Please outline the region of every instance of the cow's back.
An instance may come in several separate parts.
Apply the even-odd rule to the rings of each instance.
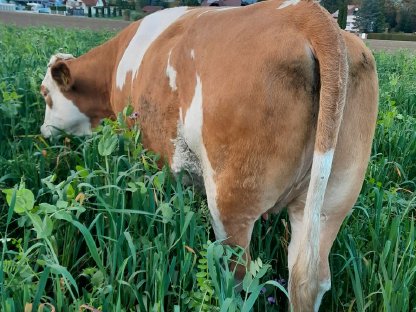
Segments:
[[[302,33],[298,31],[288,15],[282,10],[277,10],[276,1],[272,6],[268,3],[247,7],[224,10],[211,9],[193,10],[174,23],[152,43],[143,59],[140,70],[131,84],[126,83],[126,90],[133,89],[132,102],[143,115],[141,122],[147,146],[172,160],[174,152],[171,140],[176,138],[180,113],[185,118],[193,99],[198,76],[202,86],[203,110],[203,140],[214,168],[232,167],[232,163],[239,163],[238,158],[248,154],[253,155],[253,163],[247,162],[247,170],[252,171],[255,166],[256,175],[262,176],[269,165],[284,163],[286,167],[279,169],[279,175],[283,176],[281,190],[286,187],[288,178],[292,183],[298,174],[294,169],[301,160],[304,148],[313,138],[314,121],[317,111],[319,79],[318,70],[310,45]],[[175,73],[174,87],[168,68]]]

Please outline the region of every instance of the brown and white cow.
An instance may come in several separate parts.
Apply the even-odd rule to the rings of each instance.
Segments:
[[[203,179],[216,238],[231,244],[248,247],[254,223],[261,215],[288,207],[292,231],[289,249],[289,292],[294,311],[318,311],[323,294],[330,288],[329,252],[343,219],[353,206],[359,193],[368,161],[376,119],[378,86],[374,59],[360,39],[340,30],[329,14],[316,3],[306,0],[272,0],[245,7],[231,8],[193,8],[181,7],[161,11],[132,24],[113,39],[77,58],[61,54],[52,57],[41,89],[47,104],[44,124],[41,130],[45,136],[53,135],[57,128],[76,134],[87,134],[104,117],[115,116],[129,101],[138,113],[145,146],[161,154],[175,173],[184,170]]]

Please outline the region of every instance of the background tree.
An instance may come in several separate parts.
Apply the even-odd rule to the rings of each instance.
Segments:
[[[356,26],[360,31],[365,32],[383,32],[385,29],[386,22],[385,24],[384,7],[384,1],[376,0],[362,0],[362,5],[358,12],[357,11],[357,16],[355,22]]]
[[[396,30],[398,31],[409,32],[416,32],[416,1],[414,0],[403,0],[399,3],[397,13],[397,25]]]
[[[331,14],[337,11],[339,6],[339,0],[321,0],[320,3],[323,7],[327,9]]]
[[[397,25],[397,13],[398,5],[396,0],[385,0],[384,7],[384,12],[385,20],[389,29],[390,30],[394,30]]]
[[[337,21],[341,29],[346,29],[348,10],[348,1],[346,0],[341,0],[339,4],[338,18]]]
[[[338,23],[342,29],[345,29],[346,27],[348,11],[348,5],[351,0],[320,0],[320,4],[324,7],[332,14],[336,12],[338,9]],[[354,0],[357,1],[361,1],[359,0]]]

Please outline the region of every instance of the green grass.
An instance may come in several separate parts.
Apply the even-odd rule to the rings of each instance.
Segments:
[[[206,201],[190,187],[184,187],[171,176],[168,168],[157,169],[158,156],[144,150],[140,142],[140,130],[126,128],[122,114],[116,122],[107,121],[90,138],[62,137],[50,142],[39,136],[39,128],[43,120],[44,103],[38,92],[49,57],[60,50],[78,55],[111,37],[113,33],[98,33],[41,28],[24,29],[0,26],[0,188],[5,192],[0,195],[0,311],[24,311],[25,307],[49,311],[52,304],[59,311],[78,311],[83,307],[94,307],[103,311],[247,311],[287,311],[286,291],[280,286],[287,278],[287,250],[289,227],[285,213],[256,224],[251,247],[254,261],[245,280],[243,293],[233,291],[234,281],[227,263],[241,255],[241,250],[228,248],[214,242]],[[380,83],[380,110],[371,159],[361,194],[351,214],[347,217],[331,252],[332,290],[325,296],[322,311],[416,311],[416,234],[414,229],[416,200],[416,57],[409,54],[381,54],[376,54]],[[270,298],[275,298],[277,304],[269,304]]]

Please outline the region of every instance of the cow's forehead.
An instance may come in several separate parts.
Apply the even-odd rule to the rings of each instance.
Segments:
[[[56,54],[51,56],[51,57],[48,63],[48,67],[52,66],[54,64],[59,60],[63,60],[74,59],[75,57],[71,54],[62,53],[58,53]]]

